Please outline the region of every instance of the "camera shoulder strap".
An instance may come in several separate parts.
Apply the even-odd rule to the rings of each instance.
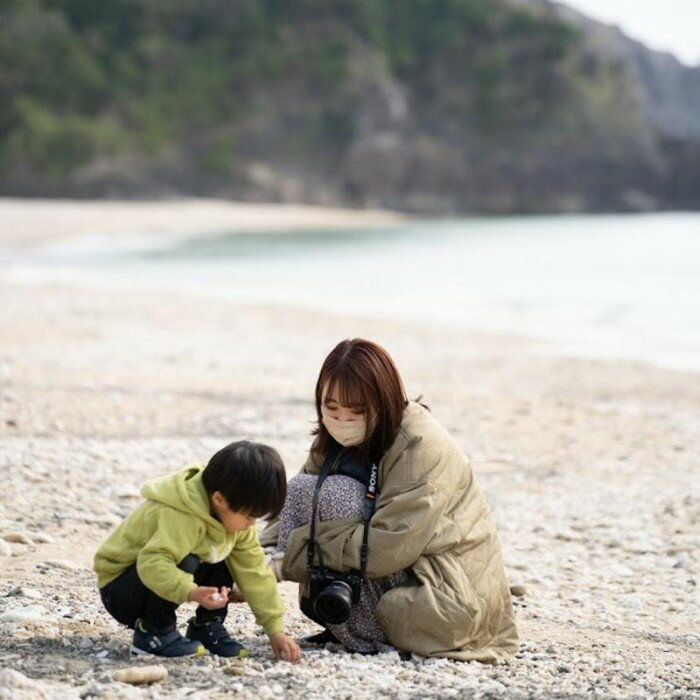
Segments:
[[[368,553],[369,524],[375,509],[376,504],[378,477],[378,467],[376,463],[372,462],[371,467],[370,476],[365,497],[363,513],[364,517],[363,539],[360,552],[360,577],[363,582],[365,577]]]
[[[363,508],[363,538],[360,551],[360,573],[361,581],[365,579],[368,551],[369,524],[375,510],[378,491],[378,465],[372,462],[370,472],[370,476],[365,496]],[[338,453],[334,452],[327,455],[316,483],[312,503],[312,510],[310,523],[309,538],[307,549],[307,564],[309,568],[314,567],[314,556],[318,548],[319,564],[323,568],[323,561],[321,549],[316,546],[315,537],[316,517],[321,486],[331,471],[337,460]]]

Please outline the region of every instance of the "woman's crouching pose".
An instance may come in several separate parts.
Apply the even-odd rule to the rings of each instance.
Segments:
[[[385,349],[369,341],[357,339],[341,342],[324,361],[316,386],[317,428],[309,456],[301,472],[289,482],[287,499],[279,520],[269,524],[261,536],[263,545],[276,547],[272,564],[279,576],[299,583],[304,612],[327,628],[321,639],[336,639],[352,651],[371,653],[390,647],[422,655],[500,663],[517,649],[517,634],[498,539],[486,500],[476,483],[468,458],[422,404],[408,401],[399,373]],[[309,578],[309,541],[314,492],[318,490],[312,566],[343,574],[366,571],[347,619],[336,625],[314,613],[315,589]],[[377,494],[370,485],[373,464],[376,468]],[[367,539],[365,568],[362,559],[364,535]],[[365,534],[364,518],[369,518]]]

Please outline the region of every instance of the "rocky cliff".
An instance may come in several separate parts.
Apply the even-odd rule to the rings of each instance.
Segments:
[[[582,50],[605,61],[618,64],[627,75],[627,80],[635,86],[634,110],[642,116],[656,144],[652,167],[661,173],[659,187],[652,196],[653,205],[700,208],[700,66],[691,67],[683,64],[672,54],[653,50],[624,34],[618,27],[594,21],[562,3],[554,3],[547,0],[512,0],[518,4],[525,4],[539,12],[553,12],[570,26],[576,27],[582,41]]]
[[[280,0],[171,0],[114,0],[107,4],[75,0],[1,0],[0,13],[0,194],[142,197],[201,194],[247,199],[388,207],[424,213],[578,211],[700,208],[700,69],[684,67],[670,56],[650,51],[618,32],[546,0],[304,0],[289,4]]]

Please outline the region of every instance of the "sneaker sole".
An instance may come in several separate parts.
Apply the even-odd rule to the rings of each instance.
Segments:
[[[130,649],[130,652],[132,656],[152,655],[151,652],[141,649],[132,645]]]
[[[207,650],[204,646],[200,644],[196,651],[192,654],[188,654],[177,657],[168,657],[160,655],[154,654],[153,653],[139,648],[132,645],[130,651],[131,656],[144,656],[149,655],[156,656],[160,656],[160,658],[181,658],[189,656],[199,657],[207,654]],[[246,655],[247,657],[247,650]]]

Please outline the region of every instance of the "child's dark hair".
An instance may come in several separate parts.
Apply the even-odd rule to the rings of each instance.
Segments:
[[[277,517],[283,507],[286,496],[286,475],[283,462],[278,452],[273,448],[267,445],[246,440],[242,440],[228,445],[213,455],[202,474],[202,482],[208,495],[218,491],[224,496],[230,509],[246,513],[253,517]]]

